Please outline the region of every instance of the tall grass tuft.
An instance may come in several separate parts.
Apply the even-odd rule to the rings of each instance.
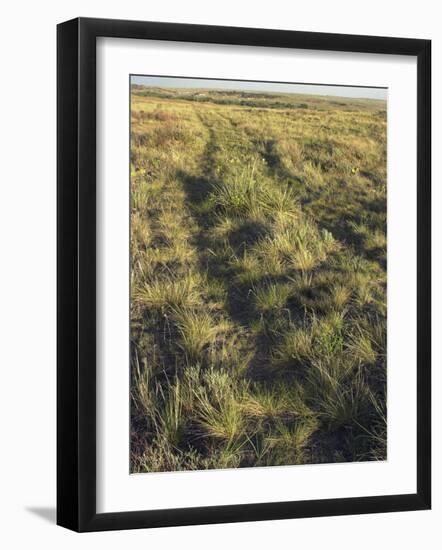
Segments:
[[[198,311],[182,308],[173,310],[174,319],[179,331],[180,337],[180,344],[179,344],[190,360],[197,360],[206,346],[214,341],[217,332],[217,328],[213,323],[213,319],[211,315],[204,311]]]

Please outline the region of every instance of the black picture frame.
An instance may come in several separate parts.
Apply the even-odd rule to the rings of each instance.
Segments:
[[[347,35],[166,23],[79,18],[57,25],[58,58],[57,63],[57,178],[58,182],[57,301],[57,440],[57,524],[78,532],[248,521],[418,510],[430,509],[431,504],[431,355],[430,307],[431,145],[431,40]],[[110,513],[96,513],[96,229],[96,37],[108,37],[302,49],[415,56],[417,60],[417,368],[417,493],[368,497],[250,504]]]

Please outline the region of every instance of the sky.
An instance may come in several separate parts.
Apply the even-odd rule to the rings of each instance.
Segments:
[[[313,95],[321,95],[358,98],[382,99],[387,100],[387,88],[374,88],[311,84],[259,82],[249,81],[215,80],[217,79],[200,79],[176,77],[140,76],[136,76],[131,76],[131,83],[148,86],[176,88],[203,88],[237,90],[243,91],[293,93]]]

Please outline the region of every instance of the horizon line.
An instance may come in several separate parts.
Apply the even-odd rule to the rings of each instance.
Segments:
[[[387,101],[388,88],[384,87],[345,85],[336,84],[302,83],[259,81],[232,79],[210,79],[198,77],[183,77],[130,74],[130,84],[151,87],[180,90],[203,89],[208,89],[216,91],[222,91],[226,90],[242,92],[246,91],[276,94],[303,95],[325,97],[334,97],[383,101]]]

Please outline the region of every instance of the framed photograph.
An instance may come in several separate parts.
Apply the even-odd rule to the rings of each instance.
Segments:
[[[429,40],[81,18],[58,25],[58,524],[76,532],[430,509],[431,502],[430,395],[430,88],[431,45]]]

